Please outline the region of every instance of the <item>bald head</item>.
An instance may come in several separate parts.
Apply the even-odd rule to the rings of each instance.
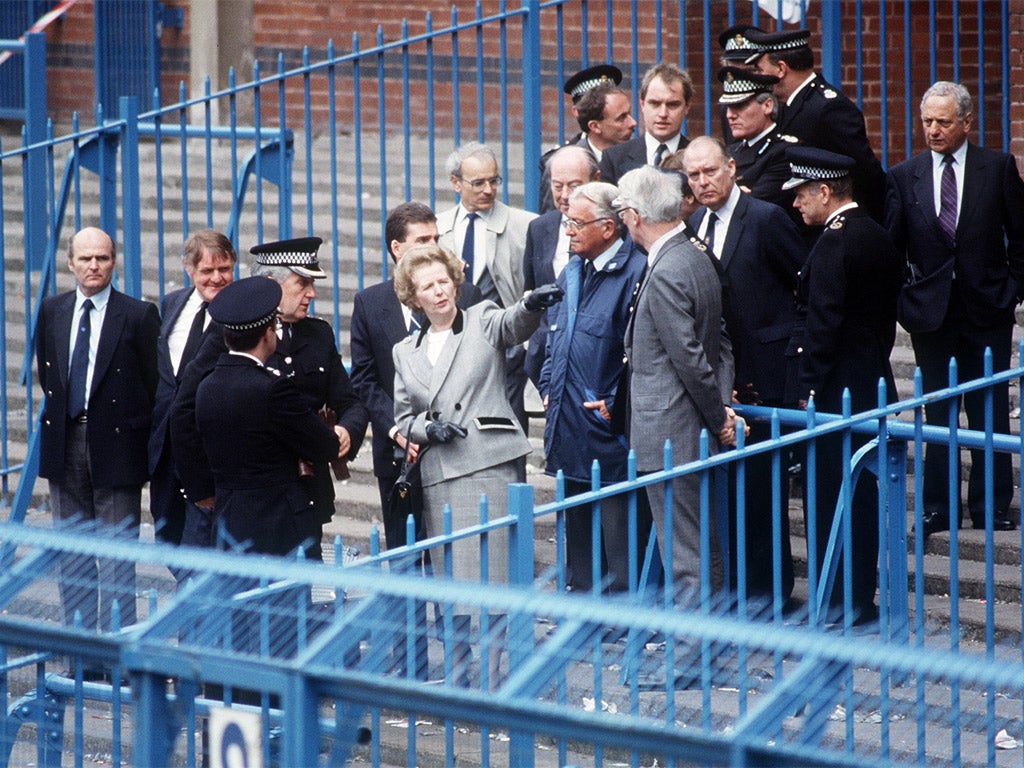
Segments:
[[[582,185],[598,179],[600,174],[596,158],[588,149],[573,144],[557,149],[549,159],[548,166],[551,182],[552,197],[557,207],[564,215],[568,212],[569,198],[572,191]]]
[[[71,237],[69,242],[68,261],[69,269],[75,277],[78,288],[84,296],[92,296],[106,288],[110,284],[114,270],[116,253],[114,242],[103,230],[93,227],[89,227],[81,230]]]

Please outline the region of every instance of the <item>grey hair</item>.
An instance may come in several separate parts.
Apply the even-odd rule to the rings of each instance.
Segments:
[[[778,121],[779,109],[779,100],[775,97],[773,93],[767,92],[761,92],[754,97],[758,104],[762,104],[769,99],[771,99],[773,103],[772,109],[769,118],[774,122]]]
[[[625,173],[618,181],[620,207],[630,207],[636,210],[640,218],[650,223],[678,222],[682,200],[681,189],[676,175],[661,171],[651,166],[643,166]]]
[[[619,190],[616,186],[606,182],[595,181],[584,184],[576,188],[569,196],[569,203],[579,198],[584,198],[593,204],[596,216],[600,218],[606,218],[615,222],[617,234],[621,236],[624,228],[612,202],[619,196]]]
[[[497,157],[489,146],[479,142],[469,142],[458,147],[449,155],[445,163],[445,171],[447,175],[461,178],[462,166],[465,160],[471,157],[485,157],[493,161],[497,168]]]
[[[259,276],[266,277],[270,277],[280,284],[283,284],[293,272],[288,266],[268,265],[255,262],[250,266],[250,275],[255,277]]]
[[[938,81],[926,90],[921,100],[921,109],[923,109],[927,99],[934,96],[939,97],[950,97],[955,101],[957,117],[962,120],[969,114],[973,113],[973,105],[972,98],[967,88],[960,84],[947,81]]]
[[[588,148],[573,144],[569,144],[561,147],[552,152],[547,159],[545,168],[546,172],[550,172],[550,168],[555,158],[559,156],[575,156],[586,163],[588,177],[593,179],[597,176],[600,169],[598,162],[594,154]]]

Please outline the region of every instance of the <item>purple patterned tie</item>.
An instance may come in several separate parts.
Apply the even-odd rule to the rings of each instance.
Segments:
[[[943,160],[943,166],[941,181],[941,190],[939,220],[940,225],[951,240],[955,241],[956,235],[957,211],[957,183],[953,165],[955,161],[952,155],[946,154]]]

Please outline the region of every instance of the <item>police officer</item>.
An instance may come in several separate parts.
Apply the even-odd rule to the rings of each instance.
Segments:
[[[799,347],[799,400],[805,402],[813,395],[817,411],[841,413],[843,389],[849,389],[854,414],[877,406],[877,383],[881,377],[886,381],[890,403],[897,399],[889,358],[896,334],[896,301],[901,282],[901,260],[886,230],[853,200],[854,159],[818,148],[794,147],[787,151],[793,177],[784,185],[796,191],[794,204],[808,224],[825,227],[801,272],[797,295],[805,323]],[[879,615],[873,600],[877,584],[878,532],[877,478],[864,471],[853,491],[851,514],[853,537],[853,606],[856,622],[871,622]],[[817,567],[821,568],[843,476],[841,434],[835,433],[817,439],[816,510],[805,510],[808,515],[816,513]],[[837,583],[832,603],[841,603],[842,588]],[[853,452],[868,438],[853,435]]]
[[[814,55],[808,43],[809,31],[805,29],[774,32],[747,31],[746,37],[758,50],[745,61],[759,74],[776,76],[780,79],[773,91],[780,101],[779,131],[796,136],[803,144],[844,154],[854,160],[855,198],[877,221],[881,221],[885,194],[885,174],[868,141],[863,113],[851,100],[814,70]]]
[[[222,325],[226,352],[221,355],[211,373],[200,383],[196,395],[196,421],[214,480],[216,511],[230,537],[255,553],[286,555],[311,540],[319,540],[320,528],[310,487],[304,484],[298,470],[300,458],[324,464],[340,454],[338,435],[311,410],[293,378],[277,374],[265,365],[277,345],[277,313],[283,290],[276,282],[259,278],[247,278],[225,287],[209,305],[210,316]]]
[[[281,288],[281,324],[277,346],[266,361],[267,366],[293,381],[305,405],[330,424],[339,440],[342,462],[354,458],[362,442],[368,421],[368,415],[355,393],[340,358],[331,325],[309,315],[310,305],[316,294],[313,280],[325,277],[316,257],[321,238],[310,237],[263,244],[250,249],[255,259],[251,269],[253,275],[273,279]],[[186,371],[173,407],[171,419],[174,457],[181,471],[186,497],[195,501],[196,509],[189,508],[188,515],[206,513],[206,518],[195,524],[187,517],[184,543],[209,546],[212,542],[214,524],[210,512],[213,508],[213,478],[205,461],[195,418],[195,398],[199,384],[213,368],[225,347],[223,333],[208,333],[196,357]],[[334,513],[334,484],[329,464],[325,459],[309,456],[303,468],[304,483],[310,487],[317,518],[321,525],[329,521]],[[318,538],[309,555],[318,558],[320,551]],[[344,473],[343,464],[338,464],[339,471]]]

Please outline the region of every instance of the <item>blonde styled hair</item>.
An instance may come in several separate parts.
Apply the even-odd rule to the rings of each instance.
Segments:
[[[416,309],[415,298],[416,286],[412,276],[418,268],[434,263],[443,264],[455,287],[457,296],[465,280],[462,261],[450,251],[435,244],[422,244],[413,247],[406,251],[396,265],[395,274],[395,291],[400,301],[408,307]]]

